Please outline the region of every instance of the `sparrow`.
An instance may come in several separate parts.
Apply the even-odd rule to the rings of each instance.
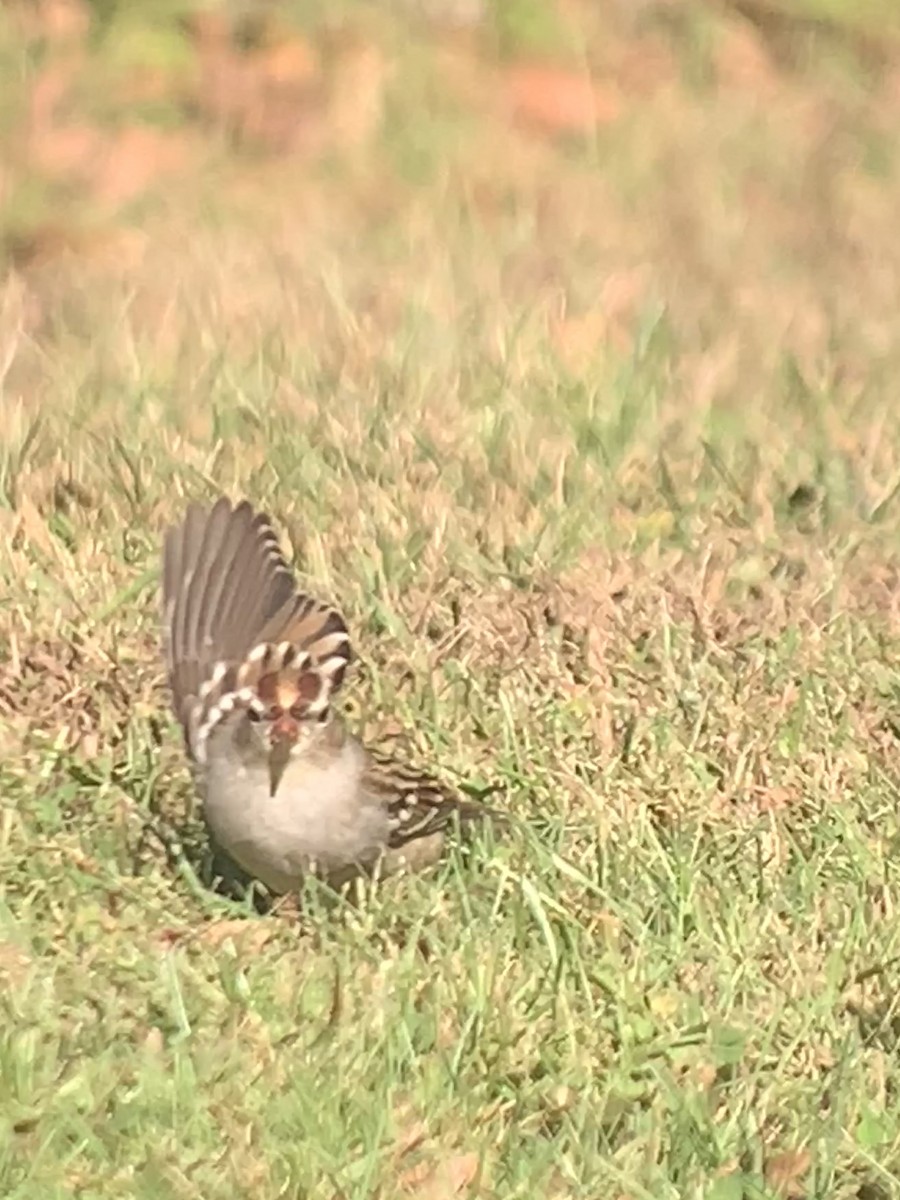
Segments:
[[[210,508],[191,503],[182,522],[165,530],[163,558],[163,645],[171,697],[202,799],[205,819],[215,843],[245,871],[278,895],[295,891],[310,872],[339,888],[360,876],[426,867],[439,857],[448,826],[493,813],[483,804],[465,801],[430,777],[363,746],[347,728],[333,704],[352,658],[348,629],[341,612],[298,589],[268,516],[244,501],[234,505],[223,496]]]

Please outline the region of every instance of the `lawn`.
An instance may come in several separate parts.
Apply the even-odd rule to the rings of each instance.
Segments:
[[[763,4],[512,2],[442,4],[211,6],[58,0],[0,6],[0,1087],[0,1194],[10,1200],[189,1198],[668,1200],[891,1200],[900,1194],[900,707],[900,321],[899,42],[877,6]],[[348,722],[367,739],[508,810],[511,827],[453,847],[432,873],[383,881],[349,902],[309,886],[300,909],[263,913],[205,886],[205,841],[159,658],[158,577],[162,531],[188,504],[224,492],[269,510],[304,585],[345,611],[358,658],[342,694]]]

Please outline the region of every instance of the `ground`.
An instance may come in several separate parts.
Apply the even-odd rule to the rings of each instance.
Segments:
[[[900,548],[900,237],[900,26],[890,4],[575,0],[371,5],[200,6],[47,0],[0,7],[0,571],[0,1128],[0,1192],[11,1200],[60,1197],[575,1198],[622,1200],[889,1200],[900,1193],[898,683]],[[433,874],[385,881],[349,905],[310,889],[301,912],[259,913],[206,889],[199,874],[204,842],[157,652],[160,535],[191,499],[222,491],[268,508],[304,583],[345,610],[358,654],[344,708],[363,735],[510,811],[511,829],[452,849]],[[176,829],[183,857],[155,836]]]

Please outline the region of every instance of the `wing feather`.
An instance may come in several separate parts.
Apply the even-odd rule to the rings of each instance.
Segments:
[[[348,631],[339,611],[297,590],[293,574],[285,559],[268,516],[255,511],[246,500],[234,505],[222,497],[209,509],[192,503],[182,522],[166,531],[163,556],[163,617],[165,652],[174,708],[190,741],[190,730],[197,727],[197,707],[202,686],[220,665],[239,666],[257,645],[289,642],[308,654],[314,666],[327,663],[332,692],[340,686],[351,655]]]

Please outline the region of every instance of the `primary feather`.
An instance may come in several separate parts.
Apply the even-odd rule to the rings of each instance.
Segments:
[[[193,754],[191,731],[196,727],[198,705],[219,698],[235,672],[257,646],[286,643],[307,654],[316,668],[327,663],[332,692],[339,687],[351,656],[347,626],[338,611],[297,590],[293,575],[280,549],[269,518],[244,501],[234,506],[223,497],[210,510],[192,503],[182,523],[170,529],[165,537],[163,583],[164,633],[169,682],[175,707]]]

